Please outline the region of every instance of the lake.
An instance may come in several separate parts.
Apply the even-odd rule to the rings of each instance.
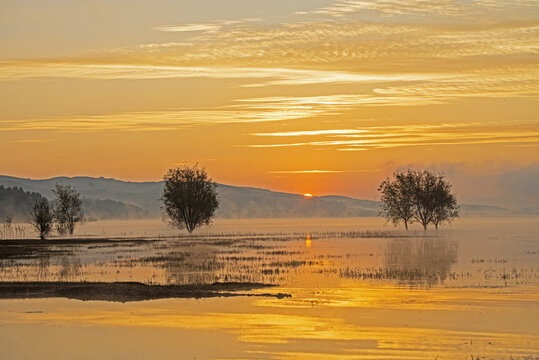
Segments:
[[[76,230],[81,241],[53,241],[47,244],[17,245],[0,259],[0,281],[79,282],[138,282],[154,285],[182,285],[239,282],[270,284],[276,286],[239,293],[244,296],[118,302],[104,301],[84,301],[59,298],[0,300],[0,342],[5,359],[51,359],[66,358],[89,359],[494,359],[539,359],[539,218],[467,218],[440,230],[424,232],[415,227],[408,232],[384,225],[380,218],[309,219],[217,220],[211,228],[198,230],[190,236],[170,228],[159,221],[127,221],[87,223]],[[286,293],[289,297],[267,296]]]

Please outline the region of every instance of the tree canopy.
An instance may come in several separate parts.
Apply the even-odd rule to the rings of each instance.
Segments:
[[[52,190],[56,197],[56,205],[54,211],[54,215],[56,223],[56,227],[59,234],[65,234],[67,231],[71,236],[74,231],[76,223],[82,221],[83,217],[82,204],[81,195],[69,185],[56,184],[55,189]]]
[[[451,191],[452,186],[445,179],[443,175],[426,170],[420,171],[408,170],[404,172],[397,172],[393,173],[392,177],[385,180],[381,183],[378,189],[381,193],[381,198],[382,206],[381,211],[384,216],[395,225],[399,224],[400,222],[404,223],[406,230],[411,222],[417,222],[421,224],[426,231],[428,224],[433,224],[437,230],[439,225],[450,222],[456,217],[458,217],[458,207],[456,197]]]
[[[42,197],[34,203],[30,210],[31,223],[37,233],[39,233],[41,239],[44,240],[47,235],[51,232],[53,225],[54,218],[52,210],[47,199]]]
[[[172,224],[181,229],[186,228],[190,233],[198,226],[210,224],[217,208],[219,204],[216,189],[216,185],[208,176],[205,169],[199,169],[196,165],[192,167],[186,166],[179,168],[170,169],[164,177],[165,183],[162,196],[162,200],[164,204],[164,210],[170,219]]]

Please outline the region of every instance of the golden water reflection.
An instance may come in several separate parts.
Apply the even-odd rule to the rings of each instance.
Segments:
[[[539,358],[539,271],[538,266],[539,244],[534,226],[501,229],[485,227],[435,234],[363,231],[307,232],[205,236],[164,239],[153,241],[44,246],[33,249],[23,257],[0,260],[0,280],[79,281],[139,281],[149,283],[205,283],[217,281],[250,281],[271,283],[279,286],[259,291],[290,293],[292,297],[283,299],[250,297],[190,300],[172,299],[133,303],[88,302],[56,299],[24,300],[0,300],[0,342],[5,359],[113,359],[120,358],[143,359],[399,359],[511,359],[529,360]]]
[[[137,242],[108,242],[92,244],[87,243],[66,245],[59,244],[38,246],[25,256],[0,259],[0,281],[137,281],[150,284],[207,284],[215,282],[257,282],[288,286],[314,278],[325,283],[344,279],[360,281],[389,282],[396,285],[427,287],[511,286],[539,283],[539,269],[534,264],[535,250],[524,242],[513,250],[514,254],[508,258],[505,243],[494,243],[488,248],[471,249],[478,241],[447,236],[422,235],[413,236],[387,232],[362,232],[283,234],[264,234],[191,237]]]
[[[404,238],[391,240],[386,247],[384,262],[388,277],[396,279],[400,283],[409,283],[420,282],[430,286],[437,284],[446,280],[451,271],[451,268],[457,261],[458,242],[444,238],[425,237],[427,238],[416,239]]]
[[[535,305],[539,299],[537,288],[508,291],[471,289],[464,291],[449,289],[444,290],[396,289],[389,287],[366,286],[361,289],[350,287],[351,283],[343,283],[342,287],[318,289],[327,302],[305,307],[283,307],[283,301],[276,299],[207,299],[198,301],[170,300],[123,304],[69,302],[64,300],[28,301],[11,306],[8,312],[5,302],[0,301],[0,316],[7,327],[19,324],[73,328],[108,329],[121,338],[123,333],[132,329],[162,330],[173,334],[177,331],[187,331],[200,342],[211,341],[213,334],[231,334],[237,343],[222,348],[219,359],[303,359],[307,358],[334,359],[392,359],[444,359],[465,358],[475,353],[480,358],[497,359],[508,358],[508,353],[515,359],[523,359],[537,353],[539,333],[532,315],[537,315]],[[287,289],[293,292],[291,302],[304,296],[301,290]],[[506,317],[511,317],[512,324],[507,324]],[[464,299],[475,299],[467,304]],[[164,346],[162,341],[154,346]],[[6,330],[0,328],[0,336]]]

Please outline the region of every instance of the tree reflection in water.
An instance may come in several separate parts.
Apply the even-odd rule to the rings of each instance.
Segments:
[[[198,246],[187,253],[181,253],[178,257],[173,253],[169,254],[162,263],[166,272],[168,283],[175,284],[210,284],[219,280],[219,272],[223,269],[224,265],[218,258],[215,248],[208,246]]]
[[[435,237],[423,237],[421,238],[414,238],[394,239],[389,242],[386,249],[384,261],[386,277],[408,285],[420,285],[433,286],[444,282],[450,273],[451,267],[457,262],[458,252],[458,241]]]

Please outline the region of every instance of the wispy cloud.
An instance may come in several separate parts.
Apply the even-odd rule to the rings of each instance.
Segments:
[[[261,21],[261,19],[255,18],[244,18],[246,19],[230,20],[219,20],[209,23],[195,23],[179,25],[165,25],[154,27],[153,29],[158,31],[169,32],[211,32],[209,33],[224,29],[223,28],[227,27],[247,23],[252,22],[256,22]]]
[[[259,136],[287,137],[294,136],[318,135],[348,134],[355,134],[367,132],[367,130],[347,129],[331,129],[327,130],[323,130],[301,131],[275,132],[269,133],[252,133],[248,135]]]
[[[29,78],[69,78],[92,79],[141,79],[184,78],[205,77],[221,79],[227,79],[231,78],[256,80],[261,79],[269,79],[263,83],[252,83],[243,86],[295,85],[344,83],[406,81],[417,81],[430,79],[438,76],[429,74],[362,74],[340,71],[307,70],[284,68],[218,67],[195,67],[121,64],[82,64],[76,63],[34,62],[24,61],[22,62],[3,62],[0,71],[0,80],[11,80]]]
[[[327,15],[335,17],[343,17],[355,13],[377,13],[383,16],[399,16],[404,15],[427,16],[466,18],[471,18],[478,15],[485,16],[494,16],[503,10],[519,8],[526,9],[534,6],[534,0],[518,0],[514,1],[500,0],[477,0],[469,1],[447,0],[335,0],[330,5],[311,11],[301,11],[297,13],[301,15],[310,14],[316,14]]]
[[[204,31],[215,31],[220,29],[221,27],[220,25],[212,24],[185,24],[187,25],[173,26],[163,26],[155,27],[154,30],[166,32],[183,32]]]
[[[419,146],[507,143],[518,144],[534,144],[539,143],[539,122],[529,124],[500,124],[487,126],[474,123],[424,125],[426,124],[398,126],[377,126],[365,127],[359,130],[351,130],[348,134],[339,129],[337,135],[328,130],[320,131],[319,135],[325,135],[325,139],[313,141],[302,141],[285,143],[257,144],[245,145],[254,148],[277,148],[310,146],[329,147],[339,151],[362,151],[373,149]],[[264,136],[287,136],[288,133],[269,133]],[[297,134],[292,130],[289,134]],[[345,140],[335,138],[347,138]]]
[[[279,171],[269,171],[266,173],[275,174],[316,174],[335,173],[342,173],[345,171],[339,170],[281,170]]]
[[[533,56],[539,52],[537,37],[539,27],[536,20],[522,18],[514,21],[490,21],[482,23],[465,23],[435,24],[371,23],[354,20],[334,21],[310,21],[258,27],[231,28],[216,32],[211,32],[189,39],[191,47],[184,46],[155,48],[145,52],[137,47],[118,51],[123,55],[145,61],[150,58],[157,62],[172,58],[176,65],[205,66],[221,66],[226,63],[249,67],[271,67],[323,69],[333,68],[353,73],[384,69],[384,73],[435,72],[441,68],[468,69],[483,67],[490,62],[478,62],[471,58],[479,56],[497,58],[496,65],[522,63],[522,59],[510,59],[508,55]]]
[[[0,131],[42,130],[59,131],[95,131],[114,130],[137,131],[166,131],[186,127],[241,123],[250,123],[284,121],[303,119],[315,119],[334,118],[348,111],[356,110],[366,106],[414,106],[443,103],[459,97],[498,97],[506,95],[530,97],[534,90],[532,86],[525,89],[505,81],[499,85],[491,81],[491,88],[479,86],[472,81],[468,83],[455,79],[453,84],[448,84],[435,90],[421,84],[413,86],[401,87],[375,88],[372,92],[359,95],[342,94],[336,95],[293,97],[269,97],[238,99],[231,104],[217,107],[168,109],[164,110],[65,116],[50,118],[36,118],[12,120],[8,119],[0,120]],[[312,145],[343,145],[347,144],[356,146],[359,142],[365,146],[374,146],[381,139],[403,139],[429,132],[431,140],[439,134],[443,137],[452,136],[449,130],[461,127],[460,131],[475,131],[472,124],[455,123],[432,126],[428,125],[388,126],[382,127],[299,130],[272,132],[256,132],[248,134],[257,137],[318,137],[323,136],[335,138],[362,139],[345,142],[295,142],[286,144],[258,145],[254,144],[250,147],[276,147]],[[392,145],[387,142],[386,147]]]
[[[375,11],[387,15],[424,14],[433,15],[461,15],[461,12],[467,7],[463,3],[450,0],[374,0],[367,1],[363,0],[336,0],[329,6],[315,10],[311,13],[329,15],[339,17],[352,13],[363,11]],[[304,12],[301,14],[306,14],[309,12]]]
[[[176,109],[136,112],[110,113],[95,115],[88,115],[62,116],[51,118],[23,119],[11,120],[0,120],[0,131],[15,131],[36,130],[72,132],[91,131],[166,131],[175,130],[187,127],[216,125],[240,123],[253,123],[292,120],[311,117],[324,114],[324,109],[297,107],[284,108],[260,102],[247,107],[240,105],[232,105],[221,107],[194,109]]]

